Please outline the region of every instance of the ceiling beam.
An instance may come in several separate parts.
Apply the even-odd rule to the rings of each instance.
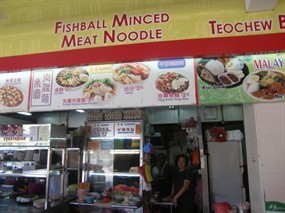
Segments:
[[[278,1],[279,0],[245,0],[246,12],[254,12],[270,10],[274,10],[275,7]]]

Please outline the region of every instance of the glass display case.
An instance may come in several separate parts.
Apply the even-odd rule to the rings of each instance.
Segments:
[[[66,137],[66,127],[47,124],[25,124],[23,125],[6,125],[0,126],[0,177],[2,181],[1,187],[10,186],[10,190],[12,190],[13,184],[4,184],[10,181],[12,183],[20,179],[32,179],[43,183],[45,200],[45,209],[49,208],[49,201],[54,200],[62,199],[64,195],[65,167]]]
[[[143,125],[143,121],[111,121],[109,122],[106,121],[102,122],[94,122],[86,123],[86,139],[85,148],[83,156],[83,161],[84,167],[82,177],[82,181],[87,181],[91,183],[91,191],[95,191],[101,193],[106,189],[110,190],[114,193],[122,195],[126,193],[141,195],[142,191],[140,175],[138,172],[138,167],[142,165]]]

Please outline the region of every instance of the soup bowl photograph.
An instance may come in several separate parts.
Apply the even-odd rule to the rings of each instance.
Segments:
[[[88,82],[89,78],[89,74],[84,68],[80,67],[73,67],[71,68],[65,68],[63,69],[57,74],[56,79],[56,83],[60,86],[66,88],[67,91],[71,91],[76,90],[80,88]]]
[[[244,80],[243,83],[243,89],[246,94],[252,98],[256,100],[263,101],[273,101],[284,100],[285,98],[285,72],[273,70],[260,70],[249,74]]]

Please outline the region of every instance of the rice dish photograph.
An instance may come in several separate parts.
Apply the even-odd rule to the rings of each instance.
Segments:
[[[284,72],[276,71],[269,71],[265,70],[263,71],[258,71],[251,74],[244,80],[243,85],[244,91],[251,97],[258,100],[274,100],[278,99],[285,98],[285,74]]]

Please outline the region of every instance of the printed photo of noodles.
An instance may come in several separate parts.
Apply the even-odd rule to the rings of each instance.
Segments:
[[[189,80],[184,76],[178,73],[174,72],[166,72],[168,73],[162,74],[160,75],[155,82],[155,85],[158,90],[164,93],[179,93],[183,92],[187,90],[189,86]]]
[[[112,74],[113,80],[116,82],[123,84],[129,84],[127,85],[139,83],[145,80],[149,77],[150,71],[149,67],[143,64],[136,63],[134,64],[125,64],[120,66],[116,69],[114,71]]]
[[[100,102],[104,102],[111,99],[112,98],[116,95],[116,86],[109,78],[105,78],[103,79],[93,79],[89,82],[87,84],[83,90],[83,96],[89,100],[91,101]]]
[[[75,68],[66,68],[60,71],[57,76],[56,79],[57,84],[63,87],[76,87],[80,86],[84,84],[88,81],[89,75],[87,71],[79,67]]]

